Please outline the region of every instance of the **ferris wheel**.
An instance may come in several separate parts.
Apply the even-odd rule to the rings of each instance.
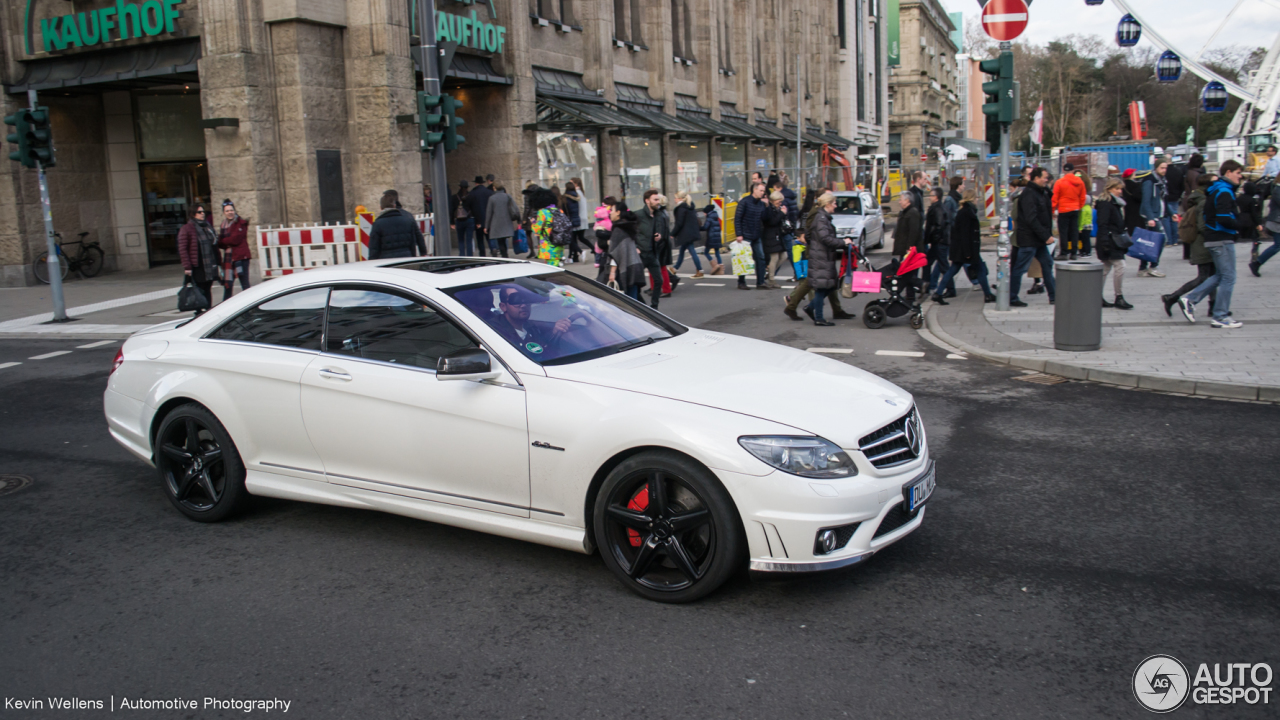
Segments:
[[[1213,41],[1247,0],[1237,0],[1205,44],[1193,55],[1182,52],[1139,16],[1126,0],[1110,0],[1124,14],[1117,29],[1117,42],[1123,47],[1135,46],[1144,37],[1164,51],[1157,63],[1157,78],[1162,82],[1176,82],[1184,68],[1206,82],[1201,98],[1203,109],[1208,112],[1223,112],[1226,108],[1228,96],[1235,96],[1242,101],[1226,133],[1227,137],[1237,137],[1276,132],[1280,123],[1280,32],[1275,38],[1258,70],[1252,73],[1243,86],[1221,76],[1203,64],[1200,59]],[[1084,0],[1091,6],[1101,5],[1105,0]]]

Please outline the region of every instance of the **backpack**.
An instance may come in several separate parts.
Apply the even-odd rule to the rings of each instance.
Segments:
[[[569,245],[572,239],[572,227],[569,217],[564,213],[557,209],[552,211],[553,215],[552,225],[548,240],[551,244],[562,247]]]
[[[1203,199],[1202,201],[1189,206],[1183,216],[1178,229],[1180,244],[1191,245],[1204,230],[1203,217]]]

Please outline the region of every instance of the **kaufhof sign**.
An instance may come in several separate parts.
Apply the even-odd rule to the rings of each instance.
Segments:
[[[147,0],[139,2],[117,1],[113,4],[95,9],[39,19],[40,47],[44,52],[55,52],[69,49],[86,48],[136,38],[149,38],[175,32],[175,23],[182,13],[176,8],[186,0]],[[33,42],[34,19],[32,13],[38,0],[27,0],[25,23],[26,52],[29,56],[37,51]]]
[[[437,14],[437,41],[454,41],[460,46],[488,52],[501,54],[505,46],[506,26],[480,20],[476,11],[471,10],[469,17],[441,12]],[[488,6],[490,19],[495,19],[497,15],[492,0],[458,0],[462,5],[484,4]]]

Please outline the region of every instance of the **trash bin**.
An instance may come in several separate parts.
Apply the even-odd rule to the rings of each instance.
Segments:
[[[1055,262],[1056,299],[1054,321],[1054,341],[1056,349],[1068,351],[1091,351],[1099,349],[1101,342],[1103,264],[1093,260],[1072,260]]]

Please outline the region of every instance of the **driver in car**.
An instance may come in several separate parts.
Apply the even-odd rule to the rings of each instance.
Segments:
[[[546,302],[548,299],[519,287],[505,287],[500,290],[499,309],[501,316],[491,325],[495,330],[515,346],[529,353],[537,355],[555,347],[564,334],[571,328],[571,318],[562,318],[555,322],[548,332],[543,326],[545,324],[529,321],[532,304]]]

